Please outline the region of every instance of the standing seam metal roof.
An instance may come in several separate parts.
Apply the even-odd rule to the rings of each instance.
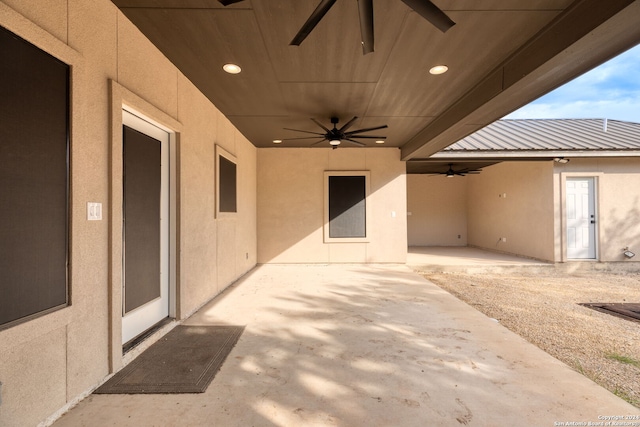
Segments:
[[[508,119],[497,121],[442,150],[442,152],[461,151],[518,151],[523,150],[532,151],[579,150],[640,150],[640,123],[603,119]]]

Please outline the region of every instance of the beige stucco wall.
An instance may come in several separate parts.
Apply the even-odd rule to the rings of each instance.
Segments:
[[[400,159],[399,149],[391,148],[340,148],[336,150],[320,148],[278,148],[276,149],[258,149],[258,263],[316,263],[339,262],[405,262],[407,249],[405,164]],[[324,243],[323,233],[324,215],[324,171],[370,171],[370,195],[367,200],[367,213],[369,217],[368,243]]]
[[[564,191],[566,179],[573,177],[593,177],[595,181],[596,192],[597,244],[597,260],[604,262],[636,262],[640,260],[640,158],[634,157],[622,158],[581,159],[573,157],[568,164],[556,164],[554,170],[554,184],[558,191],[558,208],[556,212],[556,240],[560,242],[557,261],[565,260],[564,237],[566,230],[564,223]],[[623,257],[623,250],[626,246],[638,255],[630,260]]]
[[[481,174],[469,176],[468,199],[468,245],[550,261],[554,261],[554,198],[553,161],[543,162],[505,162],[484,168]],[[500,241],[504,237],[506,242]]]
[[[110,227],[121,208],[116,187],[118,167],[109,163],[117,148],[118,130],[112,130],[111,111],[120,111],[117,102],[124,102],[178,134],[178,295],[178,315],[184,318],[256,264],[256,173],[257,151],[230,123],[118,10],[109,0],[49,0],[5,0],[0,3],[0,25],[72,66],[71,180],[70,279],[71,306],[10,328],[0,331],[0,375],[1,389],[0,426],[35,425],[98,384],[118,362],[109,359],[119,355],[118,343],[108,331],[116,324],[113,317],[118,310],[108,306],[118,302],[114,292],[118,251],[116,227]],[[238,213],[229,218],[215,219],[215,147],[217,143],[238,160]],[[86,205],[89,201],[103,203],[103,221],[86,221]]]
[[[566,164],[544,161],[506,162],[482,169],[482,173],[461,179],[407,175],[408,231],[409,246],[448,246],[467,245],[555,262],[566,262],[565,190],[566,179],[574,177],[592,177],[595,181],[597,224],[597,260],[603,262],[640,262],[640,161],[638,157],[619,157],[615,158],[573,158]],[[639,255],[631,259],[624,257],[622,248],[628,248]],[[468,239],[456,240],[458,230],[468,230]],[[501,242],[500,237],[506,237],[506,242]]]
[[[467,246],[467,197],[468,177],[458,177],[448,178],[444,176],[414,175],[407,175],[407,214],[408,242],[409,246]]]

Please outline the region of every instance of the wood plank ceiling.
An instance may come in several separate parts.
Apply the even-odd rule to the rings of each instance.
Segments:
[[[405,160],[426,157],[640,42],[640,2],[629,0],[433,0],[457,24],[444,34],[399,0],[374,0],[375,52],[362,55],[357,1],[339,0],[300,46],[289,46],[291,40],[321,0],[246,0],[224,8],[217,0],[112,0],[124,13],[218,108],[257,147],[305,147],[315,141],[305,139],[291,140],[275,145],[272,140],[308,136],[285,128],[322,132],[309,118],[315,118],[331,128],[330,117],[335,116],[343,123],[355,116],[359,117],[351,129],[388,125],[388,129],[372,132],[386,136],[385,143],[376,145],[374,140],[363,141],[369,146],[400,147]],[[243,68],[239,75],[230,75],[221,70],[224,63],[235,63]],[[434,76],[427,71],[440,63],[449,66],[448,73]],[[328,147],[328,141],[315,147]]]

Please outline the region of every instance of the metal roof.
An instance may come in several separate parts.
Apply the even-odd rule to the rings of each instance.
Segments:
[[[469,152],[498,152],[583,151],[640,150],[640,123],[603,119],[510,119],[497,121],[442,150],[439,154]]]

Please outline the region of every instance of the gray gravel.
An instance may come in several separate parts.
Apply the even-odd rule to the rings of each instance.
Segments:
[[[565,274],[553,271],[542,275],[502,274],[422,273],[426,278],[505,326],[553,356],[635,406],[640,407],[640,322],[626,320],[579,305],[579,303],[602,302],[627,302],[640,303],[640,273],[617,274],[604,272],[592,273]]]

